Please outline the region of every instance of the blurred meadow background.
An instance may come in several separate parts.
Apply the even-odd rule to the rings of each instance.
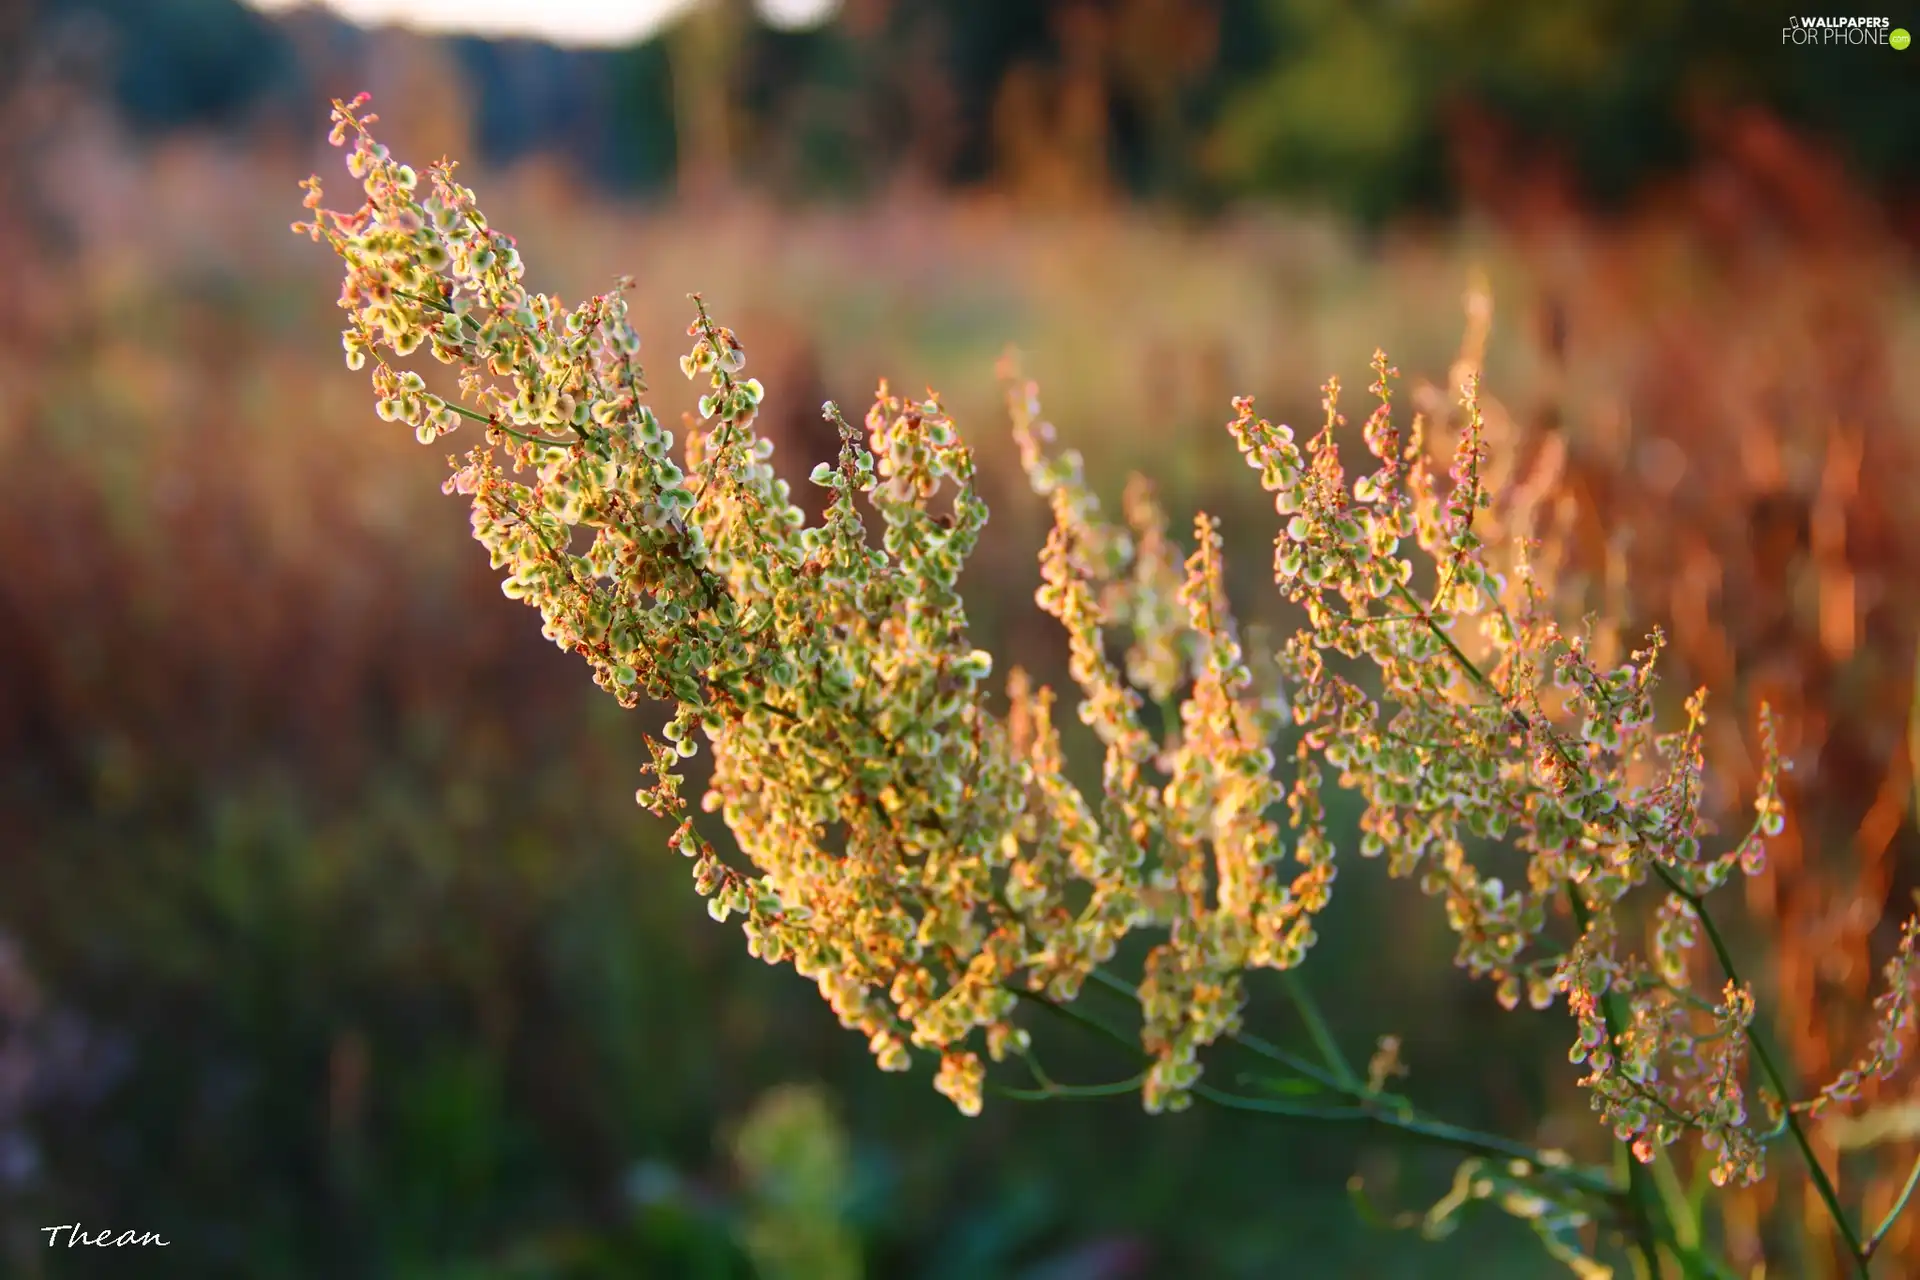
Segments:
[[[365,379],[342,366],[335,258],[288,230],[309,172],[345,192],[325,102],[370,90],[384,140],[413,164],[452,155],[496,225],[517,234],[535,287],[576,299],[626,272],[663,420],[694,403],[676,369],[694,288],[743,339],[790,480],[832,453],[821,401],[863,413],[878,379],[940,389],[981,458],[994,514],[968,593],[982,645],[1060,684],[1066,647],[1031,601],[1048,513],[1024,488],[993,372],[1009,344],[1115,504],[1130,470],[1151,474],[1180,532],[1197,506],[1226,519],[1236,605],[1275,631],[1289,624],[1268,579],[1274,518],[1222,428],[1242,392],[1276,420],[1317,422],[1321,381],[1337,373],[1357,406],[1376,345],[1406,373],[1402,400],[1450,423],[1461,375],[1483,368],[1499,469],[1544,491],[1572,610],[1673,638],[1666,695],[1713,687],[1713,763],[1731,804],[1749,794],[1756,702],[1783,708],[1790,823],[1736,930],[1795,1072],[1824,1080],[1858,1051],[1878,969],[1920,883],[1909,722],[1920,611],[1920,50],[1782,45],[1783,8],[1725,1],[1517,6],[1486,0],[892,0],[448,6],[457,29],[354,24],[333,10],[219,0],[16,0],[0,7],[0,1170],[0,1271],[19,1276],[1089,1279],[1558,1274],[1523,1228],[1490,1210],[1437,1243],[1370,1224],[1345,1192],[1357,1172],[1382,1213],[1423,1208],[1446,1191],[1455,1161],[1356,1131],[1309,1131],[1197,1111],[1150,1121],[1129,1098],[955,1113],[921,1073],[885,1077],[804,981],[750,959],[735,928],[710,923],[662,829],[631,803],[652,712],[623,713],[500,592],[431,451],[374,417]],[[1453,970],[1445,922],[1414,886],[1353,861],[1305,972],[1352,1055],[1399,1034],[1414,1096],[1457,1119],[1597,1156],[1606,1140],[1576,1089],[1561,1015],[1509,1014]],[[1727,1200],[1729,1251],[1771,1277],[1835,1275],[1819,1210],[1783,1150],[1766,1187]],[[1822,1130],[1847,1194],[1872,1217],[1892,1203],[1915,1142],[1897,1113],[1879,1135]],[[42,1228],[66,1222],[161,1233],[164,1250],[49,1250]],[[1920,1234],[1909,1219],[1887,1242],[1888,1274],[1920,1274]],[[1301,1031],[1259,982],[1251,1024],[1276,1040]]]

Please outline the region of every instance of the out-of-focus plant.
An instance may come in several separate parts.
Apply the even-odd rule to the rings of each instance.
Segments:
[[[1101,795],[1069,782],[1053,693],[1012,674],[1004,717],[987,704],[991,657],[969,641],[959,571],[986,520],[972,459],[937,397],[897,397],[882,383],[863,436],[827,405],[842,438],[811,479],[832,494],[823,524],[809,528],[754,428],[763,388],[743,375],[744,348],[697,297],[687,377],[706,379],[681,463],[646,399],[637,339],[618,289],[571,308],[523,285],[515,241],[491,227],[444,161],[422,175],[393,158],[369,133],[362,101],[335,103],[339,143],[366,202],[350,213],[324,210],[317,178],[297,225],[347,264],[343,339],[350,368],[370,368],[380,412],[431,444],[469,419],[484,425],[485,442],[452,459],[446,489],[469,498],[505,593],[540,609],[545,636],[579,655],[625,707],[662,700],[675,708],[663,740],[649,738],[652,813],[677,818],[680,849],[714,918],[742,917],[750,952],[792,965],[861,1033],[885,1071],[937,1055],[936,1087],[969,1115],[989,1092],[989,1063],[1024,1066],[1032,1085],[994,1090],[1019,1099],[1140,1094],[1151,1112],[1193,1103],[1321,1122],[1367,1122],[1469,1154],[1460,1199],[1496,1196],[1582,1275],[1603,1275],[1598,1238],[1621,1243],[1640,1274],[1724,1275],[1668,1151],[1696,1138],[1696,1169],[1717,1188],[1764,1178],[1769,1142],[1790,1137],[1861,1275],[1901,1203],[1875,1228],[1856,1226],[1809,1140],[1807,1122],[1899,1065],[1912,1022],[1918,922],[1908,922],[1859,1060],[1819,1091],[1794,1097],[1770,1047],[1753,988],[1743,978],[1708,899],[1738,871],[1757,875],[1780,827],[1779,756],[1766,709],[1749,829],[1710,852],[1704,690],[1685,700],[1685,726],[1655,730],[1656,634],[1623,662],[1601,661],[1592,628],[1564,628],[1523,537],[1511,554],[1488,538],[1501,525],[1475,379],[1463,385],[1461,432],[1445,478],[1434,473],[1423,418],[1393,420],[1393,369],[1376,353],[1376,404],[1359,433],[1369,461],[1356,474],[1342,462],[1338,382],[1325,392],[1325,424],[1306,439],[1255,414],[1251,400],[1228,424],[1244,459],[1287,520],[1273,561],[1281,589],[1308,621],[1277,654],[1284,689],[1259,678],[1233,620],[1216,521],[1197,519],[1189,556],[1144,487],[1108,523],[1072,449],[1056,452],[1035,391],[1003,368],[1022,461],[1053,522],[1037,602],[1066,628],[1081,718],[1105,746]],[[1493,984],[1499,1003],[1547,1008],[1564,999],[1576,1026],[1570,1058],[1619,1144],[1618,1170],[1425,1116],[1344,1058],[1296,973],[1336,876],[1322,793],[1328,773],[1365,802],[1358,854],[1418,880],[1459,936],[1456,964]],[[1116,1042],[1138,1070],[1094,1086],[1057,1081],[1018,1014],[1022,1004]],[[1285,971],[1319,1061],[1256,1037],[1243,1025],[1244,973]],[[747,865],[723,859],[686,813],[679,764],[704,736],[714,756],[703,808],[722,814]],[[1228,1089],[1203,1077],[1202,1052],[1231,1049],[1265,1067]],[[457,398],[391,362],[424,351],[459,370]],[[1138,1008],[1136,1034],[1089,1010],[1087,984],[1124,995]],[[1123,938],[1149,931],[1159,938],[1133,981],[1111,969]],[[1704,941],[1717,973],[1702,984],[1691,953]],[[885,527],[872,546],[856,495]],[[1131,638],[1123,660],[1108,654],[1109,628]]]
[[[746,1184],[746,1219],[739,1232],[763,1280],[858,1280],[863,1273],[858,1239],[844,1220],[852,1188],[851,1158],[846,1134],[833,1113],[827,1093],[818,1088],[787,1085],[763,1096],[742,1123],[733,1143],[734,1157]]]

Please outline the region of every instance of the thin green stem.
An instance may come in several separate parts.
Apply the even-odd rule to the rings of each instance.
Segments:
[[[487,421],[490,428],[525,442],[540,445],[564,445],[571,442],[521,432],[513,428],[473,415],[479,421]]]
[[[1247,1097],[1199,1084],[1193,1091],[1197,1098],[1228,1109],[1311,1121],[1369,1123],[1481,1157],[1525,1162],[1540,1176],[1555,1180],[1576,1191],[1606,1199],[1618,1198],[1622,1189],[1603,1175],[1582,1168],[1560,1164],[1536,1148],[1500,1137],[1382,1105],[1379,1097],[1363,1090],[1349,1094],[1357,1099],[1354,1105],[1332,1107],[1276,1098]],[[1137,1060],[1146,1056],[1137,1041],[1093,1015],[1016,986],[1011,988],[1015,995],[1067,1021],[1078,1023],[1121,1046]],[[1109,975],[1102,983],[1116,990],[1128,990],[1124,981]]]
[[[1435,620],[1429,608],[1421,604],[1405,584],[1395,584],[1395,594],[1405,600],[1415,612],[1415,619],[1424,623],[1432,634],[1447,648],[1461,670],[1476,684],[1485,690],[1498,696],[1500,691]]]
[[[1339,1078],[1319,1068],[1315,1064],[1252,1033],[1242,1031],[1228,1034],[1227,1040],[1263,1058],[1281,1064],[1305,1078],[1333,1091],[1359,1097],[1365,1091],[1349,1085]]]
[[[393,293],[403,297],[447,314],[452,314],[453,308],[443,299],[396,289]]]
[[[1336,1092],[1358,1095],[1356,1091],[1339,1078],[1318,1067],[1307,1059],[1271,1043],[1251,1032],[1228,1032],[1227,1039],[1261,1057],[1280,1064],[1302,1076]],[[1138,1004],[1140,998],[1137,987],[1104,969],[1096,967],[1089,975],[1092,980]]]
[[[1542,1163],[1540,1151],[1507,1139],[1438,1120],[1405,1116],[1366,1105],[1327,1107],[1283,1099],[1246,1097],[1199,1083],[1193,1090],[1195,1096],[1213,1105],[1228,1109],[1311,1121],[1372,1123],[1409,1136],[1485,1158],[1526,1162],[1536,1174],[1559,1181],[1571,1189],[1606,1199],[1616,1199],[1622,1191],[1611,1179],[1586,1169]]]
[[[465,418],[491,426],[496,425],[490,417],[469,409],[453,401],[446,401],[446,407],[455,413]]]
[[[1360,1106],[1329,1107],[1277,1098],[1251,1097],[1232,1093],[1199,1083],[1192,1088],[1193,1095],[1209,1103],[1229,1109],[1306,1120],[1333,1121],[1366,1121],[1373,1118],[1372,1113]]]
[[[1341,1082],[1350,1089],[1358,1089],[1362,1083],[1335,1040],[1314,999],[1296,970],[1288,968],[1282,975],[1290,996],[1298,1008],[1311,1038],[1327,1066]]]
[[[1017,1101],[1040,1102],[1054,1100],[1096,1100],[1133,1093],[1139,1089],[1146,1076],[1143,1072],[1124,1080],[1104,1084],[1078,1085],[1049,1082],[1033,1089],[995,1085],[989,1087],[995,1095]]]
[[[1541,1150],[1494,1135],[1418,1116],[1406,1099],[1369,1089],[1348,1066],[1344,1076],[1331,1074],[1251,1033],[1229,1033],[1229,1040],[1294,1070],[1310,1080],[1353,1098],[1358,1105],[1335,1112],[1321,1106],[1296,1113],[1325,1119],[1369,1118],[1383,1126],[1490,1157],[1523,1160],[1593,1194],[1618,1195],[1621,1189],[1603,1178],[1556,1166]],[[1241,1109],[1294,1115],[1301,1105],[1263,1099],[1241,1099]],[[1096,982],[1138,1001],[1137,987],[1099,968],[1091,975]],[[1138,1053],[1138,1045],[1101,1024],[1096,1024],[1109,1037],[1121,1040],[1129,1049]]]
[[[1787,1128],[1802,1153],[1817,1191],[1837,1226],[1860,1275],[1870,1276],[1869,1255],[1840,1203],[1837,1190],[1814,1150],[1805,1128],[1791,1107],[1791,1093],[1763,1037],[1750,1021],[1744,1031],[1754,1057],[1781,1103]],[[1700,897],[1674,886],[1693,906],[1719,962],[1730,981],[1739,985],[1740,979],[1729,950]]]
[[[1108,1025],[1104,1020],[1087,1013],[1075,1004],[1066,1004],[1019,986],[1008,986],[1009,990],[1017,997],[1065,1020],[1077,1023],[1094,1031],[1117,1044],[1135,1057],[1145,1057],[1136,1039]]]
[[[1904,1210],[1920,1181],[1920,1158],[1917,1158],[1901,1191],[1894,1204],[1862,1245],[1861,1251],[1865,1258],[1871,1258],[1895,1222]]]
[[[525,433],[499,422],[489,415],[479,413],[453,401],[443,400],[446,408],[460,416],[529,443],[545,445],[565,445],[575,442]]]

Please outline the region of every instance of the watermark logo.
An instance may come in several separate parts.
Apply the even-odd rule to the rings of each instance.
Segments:
[[[1889,18],[1882,17],[1792,16],[1782,31],[1782,44],[1806,46],[1854,45],[1859,46],[1890,46],[1896,50],[1905,49],[1910,42],[1909,32],[1902,28],[1894,28]]]
[[[40,1229],[49,1235],[48,1247],[56,1247],[61,1244],[62,1233],[66,1233],[65,1245],[68,1249],[77,1246],[107,1247],[146,1246],[166,1247],[171,1243],[153,1232],[115,1231],[105,1229],[91,1235],[83,1229],[82,1224],[74,1223]]]

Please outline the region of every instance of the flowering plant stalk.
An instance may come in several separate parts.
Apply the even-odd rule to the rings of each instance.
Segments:
[[[541,611],[546,637],[583,657],[623,707],[654,699],[674,709],[637,798],[674,830],[715,920],[740,916],[751,953],[804,974],[889,1072],[935,1057],[935,1087],[971,1116],[990,1092],[1018,1100],[1137,1093],[1153,1113],[1206,1103],[1300,1120],[1372,1124],[1467,1152],[1459,1184],[1426,1220],[1437,1231],[1464,1200],[1495,1197],[1583,1277],[1612,1274],[1594,1257],[1601,1236],[1623,1242],[1639,1274],[1724,1275],[1666,1151],[1687,1135],[1714,1186],[1762,1179],[1768,1142],[1791,1136],[1862,1275],[1889,1221],[1862,1235],[1809,1145],[1804,1120],[1895,1069],[1912,1022],[1917,924],[1909,922],[1887,976],[1879,1044],[1826,1089],[1796,1101],[1707,900],[1738,871],[1757,872],[1782,817],[1771,728],[1749,831],[1717,854],[1704,847],[1704,691],[1688,699],[1683,728],[1655,731],[1653,689],[1660,635],[1611,670],[1590,661],[1591,636],[1563,631],[1521,545],[1508,562],[1481,532],[1495,522],[1475,385],[1463,386],[1464,427],[1448,474],[1433,474],[1421,418],[1404,432],[1391,415],[1394,369],[1377,353],[1361,470],[1343,463],[1338,383],[1326,387],[1324,424],[1304,440],[1237,399],[1228,432],[1287,523],[1276,544],[1274,580],[1307,620],[1276,656],[1282,684],[1258,678],[1227,600],[1219,524],[1202,514],[1185,557],[1143,481],[1109,522],[1074,450],[1057,448],[1032,384],[1002,367],[1020,459],[1053,514],[1036,602],[1066,630],[1078,715],[1104,745],[1101,791],[1091,797],[1068,780],[1053,692],[1012,671],[1004,717],[989,709],[990,654],[973,646],[957,581],[987,519],[971,454],[936,396],[908,400],[883,385],[860,431],[828,404],[842,447],[810,477],[832,495],[823,524],[809,528],[754,427],[763,387],[744,375],[744,348],[697,296],[682,373],[707,385],[681,451],[650,407],[621,287],[572,307],[526,288],[515,242],[489,224],[447,161],[417,174],[373,138],[363,100],[335,104],[333,134],[366,198],[354,212],[325,211],[318,179],[306,183],[313,220],[295,225],[343,259],[346,363],[370,370],[379,412],[431,444],[471,419],[484,438],[449,466],[507,595]],[[1357,852],[1438,899],[1458,940],[1456,960],[1508,1006],[1566,1003],[1592,1103],[1624,1149],[1613,1171],[1429,1117],[1386,1085],[1398,1066],[1390,1038],[1364,1073],[1348,1062],[1297,976],[1337,875],[1322,793],[1329,777],[1365,800]],[[1139,1070],[1115,1083],[1068,1084],[1048,1074],[1018,1013],[1025,1004],[1116,1043]],[[1269,1043],[1244,1027],[1245,973],[1279,969],[1305,1017],[1318,1059]],[[689,817],[678,767],[703,737],[713,756],[702,808],[722,815],[740,856],[725,859]],[[1228,1091],[1203,1073],[1203,1054],[1223,1045],[1265,1065]],[[1138,1030],[1113,1025],[1078,999],[1089,983],[1123,996],[1138,1009]],[[423,350],[458,371],[458,401],[392,362]],[[1137,982],[1110,969],[1123,938],[1155,935]],[[1517,884],[1483,870],[1500,848],[1525,856]],[[1275,777],[1288,724],[1290,783]],[[1631,946],[1645,904],[1652,945]],[[874,546],[860,500],[881,522]]]

